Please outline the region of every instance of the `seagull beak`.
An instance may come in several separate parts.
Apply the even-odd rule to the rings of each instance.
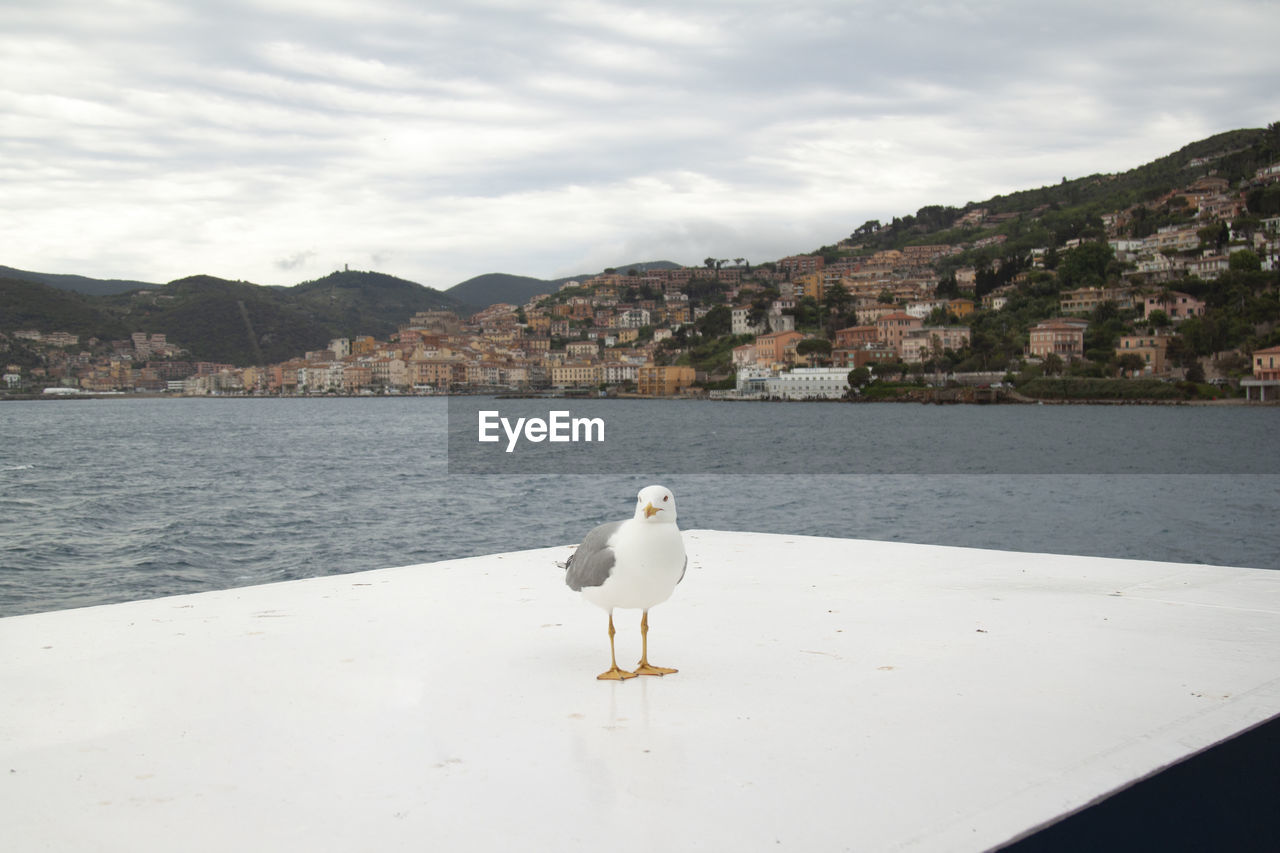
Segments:
[[[645,518],[649,518],[662,511],[662,509],[654,506],[650,501],[644,508]]]

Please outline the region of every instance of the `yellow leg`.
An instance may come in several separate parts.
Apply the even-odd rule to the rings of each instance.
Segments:
[[[675,668],[658,667],[649,664],[647,660],[647,635],[648,631],[647,610],[643,610],[641,623],[642,643],[642,656],[634,675],[654,675],[661,676],[678,672]]]
[[[610,609],[609,616],[609,632],[611,655],[611,668],[607,671],[597,676],[597,680],[621,680],[636,677],[637,673],[625,671],[619,668],[616,662],[616,658],[614,646],[615,629],[612,618],[612,612]]]

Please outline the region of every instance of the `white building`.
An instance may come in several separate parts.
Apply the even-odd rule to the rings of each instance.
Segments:
[[[647,309],[633,308],[621,313],[618,318],[618,325],[622,328],[631,328],[638,329],[651,324],[651,317],[650,313]]]
[[[764,380],[764,392],[766,396],[793,400],[816,399],[843,399],[848,390],[848,368],[816,367],[818,368],[797,368],[791,371],[777,374]]]
[[[636,382],[638,375],[638,368],[637,364],[617,363],[611,362],[603,365],[603,382],[610,384],[618,384],[628,382]]]
[[[763,396],[766,392],[766,382],[777,375],[775,371],[769,369],[752,366],[740,366],[736,373],[736,392],[738,396]]]
[[[947,308],[948,304],[947,300],[923,300],[910,303],[904,308],[905,312],[911,316],[923,319],[927,317],[935,310],[939,308]]]
[[[754,334],[759,332],[759,327],[749,323],[748,316],[750,312],[750,307],[736,307],[731,309],[731,331],[733,335]]]

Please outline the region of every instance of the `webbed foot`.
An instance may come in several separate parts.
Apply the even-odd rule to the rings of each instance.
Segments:
[[[662,676],[678,672],[676,668],[657,667],[642,661],[637,667],[634,673],[636,675],[649,675]]]

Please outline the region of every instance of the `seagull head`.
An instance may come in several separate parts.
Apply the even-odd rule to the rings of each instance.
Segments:
[[[677,517],[675,498],[670,490],[660,485],[651,485],[641,490],[638,494],[634,520],[652,523],[674,523]]]

